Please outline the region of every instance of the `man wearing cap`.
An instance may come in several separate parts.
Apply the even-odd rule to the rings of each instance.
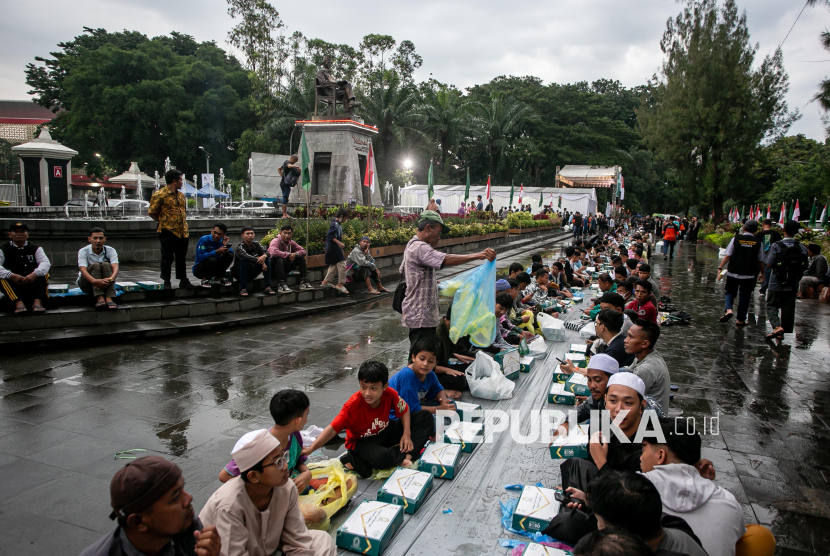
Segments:
[[[659,404],[663,414],[668,414],[670,398],[670,375],[664,359],[655,349],[660,333],[660,326],[644,319],[637,319],[630,328],[627,336],[624,341],[626,353],[634,356],[635,360],[629,367],[630,371],[638,376],[645,382],[645,394],[654,399]]]
[[[590,358],[586,371],[588,385],[591,395],[584,401],[577,406],[577,422],[582,423],[589,420],[591,410],[605,410],[605,396],[609,379],[619,372],[619,365],[615,359],[605,354],[598,354]],[[553,435],[567,434],[570,423],[566,422]]]
[[[26,224],[18,222],[12,224],[9,229],[9,235],[10,241],[0,245],[0,286],[7,299],[15,304],[14,313],[25,313],[28,305],[32,307],[32,312],[39,313],[46,312],[42,304],[47,297],[48,275],[51,264],[42,247],[28,241],[28,228]]]
[[[580,494],[585,492],[590,481],[607,465],[612,469],[618,471],[639,471],[642,451],[642,442],[635,443],[631,441],[636,435],[646,408],[645,393],[645,386],[642,380],[631,372],[616,372],[607,379],[607,387],[605,392],[604,409],[609,412],[610,421],[613,422],[621,411],[628,410],[627,414],[619,423],[618,427],[628,442],[622,442],[613,431],[605,442],[601,442],[599,436],[599,424],[595,418],[591,423],[587,459],[571,458],[560,464],[562,486],[570,495],[585,500]],[[610,363],[606,368],[614,369]]]
[[[193,499],[184,489],[184,481],[180,467],[160,456],[145,456],[130,462],[116,473],[111,482],[110,488],[112,512],[109,517],[118,521],[118,528],[86,549],[80,556],[218,556],[222,547],[221,539],[214,526],[203,527],[201,521],[194,516]]]
[[[733,306],[736,295],[738,297],[737,326],[746,326],[750,301],[759,273],[763,273],[764,267],[762,241],[754,235],[758,230],[758,222],[754,220],[748,220],[743,227],[742,233],[732,238],[720,263],[718,269],[720,271],[726,268],[725,301],[725,312],[719,321],[724,323],[733,317]]]
[[[482,259],[493,261],[496,257],[495,250],[488,248],[481,252],[467,255],[459,255],[442,253],[434,248],[440,240],[441,234],[449,232],[449,228],[445,225],[439,213],[426,209],[420,214],[416,235],[407,243],[402,264],[399,270],[406,284],[406,294],[402,303],[402,326],[409,328],[410,347],[419,339],[423,337],[434,338],[441,317],[439,312],[437,283],[435,271],[448,266],[455,266]]]
[[[284,451],[278,440],[267,430],[263,430],[244,445],[238,447],[231,455],[240,471],[240,475],[231,479],[217,490],[206,503],[199,516],[206,525],[215,526],[223,540],[220,556],[270,556],[278,550],[293,556],[335,556],[335,547],[331,536],[324,531],[308,531],[299,506],[298,493],[294,482],[289,480],[289,472]]]

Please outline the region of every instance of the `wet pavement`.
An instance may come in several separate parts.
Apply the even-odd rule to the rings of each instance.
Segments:
[[[393,373],[405,363],[408,341],[388,298],[372,304],[274,324],[158,341],[3,357],[0,392],[0,530],[5,531],[2,552],[12,554],[75,554],[110,530],[108,485],[112,476],[125,462],[114,458],[117,452],[138,448],[170,458],[182,467],[197,513],[219,484],[217,476],[237,439],[246,431],[272,425],[267,404],[275,391],[291,387],[305,390],[311,400],[309,423],[324,427],[357,388],[356,373],[361,362],[371,358],[384,362]],[[679,385],[670,412],[719,425],[719,434],[704,434],[705,456],[715,462],[718,484],[730,490],[742,504],[747,521],[770,526],[778,541],[778,554],[827,553],[830,537],[830,365],[830,307],[811,300],[797,303],[796,335],[776,345],[762,339],[769,329],[757,291],[750,312],[750,325],[742,329],[716,321],[722,313],[722,285],[715,283],[716,251],[682,244],[673,262],[657,258],[651,263],[673,305],[693,315],[693,325],[665,328],[657,346],[669,365],[673,383]],[[408,518],[385,554],[507,554],[496,539],[512,536],[500,527],[499,501],[517,496],[502,489],[508,483],[558,485],[558,465],[549,458],[546,443],[512,446],[508,433],[501,433],[492,444],[483,445],[465,459],[455,480],[438,483],[419,513]],[[548,407],[545,397],[550,377],[538,369],[519,378],[513,399],[481,404],[487,408],[514,409],[524,421],[528,411]],[[381,482],[361,481],[355,500],[373,499]],[[577,333],[568,333],[566,343],[553,343],[548,356],[557,355]],[[505,267],[515,259],[501,257],[498,266]],[[529,252],[514,260],[529,262]],[[347,511],[333,521],[339,525]]]

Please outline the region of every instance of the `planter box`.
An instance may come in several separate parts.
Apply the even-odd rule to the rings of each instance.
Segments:
[[[525,228],[513,228],[509,229],[509,234],[522,234],[534,232],[550,230],[555,229],[555,226],[541,226],[543,227]]]

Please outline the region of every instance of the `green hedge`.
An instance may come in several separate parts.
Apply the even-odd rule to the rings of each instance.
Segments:
[[[705,241],[713,244],[718,246],[722,248],[726,248],[731,240],[736,234],[729,232],[724,233],[714,233],[704,236]]]

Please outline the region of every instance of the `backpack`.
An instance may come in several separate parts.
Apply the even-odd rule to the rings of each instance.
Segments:
[[[783,241],[778,241],[779,250],[772,265],[779,283],[786,286],[797,287],[804,273],[807,269],[809,265],[809,260],[807,255],[802,251],[800,242],[796,241],[791,246],[787,246]]]
[[[299,171],[291,168],[287,168],[287,161],[283,166],[283,170],[282,183],[286,186],[293,187],[297,184],[297,180],[299,176]]]
[[[675,225],[671,224],[667,225],[664,231],[664,239],[667,241],[676,241],[676,236],[677,230]]]

